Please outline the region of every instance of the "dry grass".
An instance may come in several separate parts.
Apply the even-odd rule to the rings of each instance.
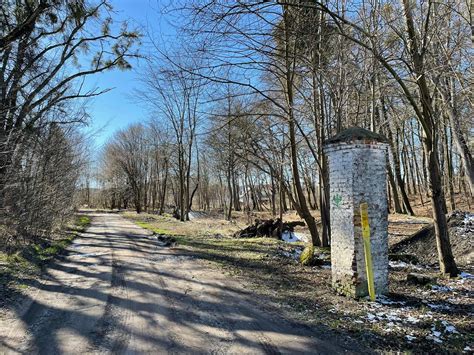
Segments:
[[[363,300],[359,301],[334,294],[332,289],[330,270],[315,266],[306,268],[287,255],[303,247],[303,243],[289,244],[269,238],[237,239],[229,237],[237,230],[246,225],[245,216],[240,216],[232,223],[216,218],[199,219],[188,222],[180,222],[169,216],[141,215],[126,212],[127,217],[144,227],[159,233],[175,235],[180,251],[191,253],[201,261],[208,262],[210,266],[219,268],[230,276],[237,277],[260,298],[265,300],[279,308],[281,313],[290,318],[298,319],[309,324],[330,328],[341,334],[354,337],[379,352],[394,351],[432,353],[463,352],[467,345],[474,349],[471,317],[473,310],[471,301],[473,280],[439,280],[438,284],[452,290],[448,292],[438,292],[436,286],[418,286],[407,284],[405,275],[413,269],[390,270],[390,281],[390,304],[373,303]],[[411,233],[430,220],[425,218],[412,218],[394,214],[390,219],[391,232]],[[438,344],[432,335],[439,331],[441,335]],[[451,333],[446,330],[449,325],[455,327],[456,332]],[[318,249],[317,253],[327,253],[327,250]],[[424,270],[433,273],[437,271]]]
[[[48,237],[36,238],[25,244],[16,245],[15,248],[10,247],[8,252],[0,250],[0,308],[11,301],[15,301],[15,296],[19,290],[29,287],[27,285],[36,280],[47,265],[60,255],[64,253],[66,248],[70,245],[79,232],[83,232],[90,223],[90,218],[84,215],[77,215],[66,229]]]
[[[431,202],[428,196],[423,196],[423,204],[419,196],[420,195],[410,195],[409,198],[412,208],[416,216],[432,218],[432,213]],[[454,197],[455,204],[456,210],[468,211],[473,212],[474,208],[474,201],[471,197],[464,194],[456,193]],[[450,206],[448,196],[446,196],[447,200],[446,201],[449,210]]]

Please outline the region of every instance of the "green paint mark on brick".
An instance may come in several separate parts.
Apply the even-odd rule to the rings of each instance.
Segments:
[[[334,194],[333,201],[336,207],[340,207],[340,205],[342,201],[342,197],[338,194],[336,194],[335,196]]]

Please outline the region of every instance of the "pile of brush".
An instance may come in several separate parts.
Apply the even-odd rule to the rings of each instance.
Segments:
[[[280,218],[274,219],[276,220],[271,219],[265,220],[256,219],[255,223],[235,233],[233,237],[240,238],[267,237],[273,237],[271,238],[281,239],[281,236],[285,231],[294,232],[294,228],[297,226],[305,226],[305,223],[301,221],[287,222],[283,222]]]

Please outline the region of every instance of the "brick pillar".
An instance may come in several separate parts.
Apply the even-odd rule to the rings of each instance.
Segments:
[[[334,137],[326,141],[324,151],[328,158],[330,198],[331,247],[332,279],[333,286],[338,293],[357,298],[368,295],[368,291],[360,217],[360,206],[361,202],[367,202],[371,237],[371,246],[374,275],[375,290],[378,295],[388,292],[388,215],[386,181],[386,161],[388,146],[386,139],[382,136],[358,127],[354,127],[343,131]]]

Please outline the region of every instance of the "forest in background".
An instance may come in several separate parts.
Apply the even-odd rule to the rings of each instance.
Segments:
[[[77,205],[86,204],[92,207],[129,208],[156,213],[175,212],[182,221],[188,220],[190,210],[219,210],[231,221],[233,211],[271,211],[276,217],[293,208],[307,224],[314,245],[327,246],[330,240],[327,164],[323,151],[324,141],[346,128],[356,125],[384,135],[390,142],[387,191],[392,212],[413,214],[413,197],[431,206],[441,271],[455,276],[458,272],[451,250],[446,215],[460,201],[470,209],[474,192],[474,172],[472,160],[472,5],[464,1],[322,1],[192,1],[174,2],[160,15],[177,27],[178,37],[165,43],[158,34],[146,34],[152,49],[139,56],[147,65],[137,73],[141,82],[134,99],[149,108],[151,118],[115,133],[92,168],[80,127],[88,121],[86,99],[102,94],[108,89],[84,90],[84,77],[116,68],[129,70],[141,37],[136,31],[113,23],[113,9],[107,1],[2,1],[0,17],[0,113],[1,117],[0,206],[3,230],[2,241],[21,242],[59,228]]]
[[[474,177],[472,161],[472,39],[468,3],[460,1],[437,2],[383,1],[346,2],[289,1],[265,2],[194,1],[172,6],[167,14],[184,19],[177,44],[166,47],[152,39],[156,53],[148,58],[148,66],[140,75],[143,86],[136,94],[136,99],[149,107],[151,119],[145,123],[133,125],[117,133],[104,148],[99,167],[98,177],[100,192],[94,203],[111,208],[128,208],[155,213],[174,211],[182,221],[189,220],[190,210],[220,210],[229,221],[233,211],[270,211],[275,217],[292,208],[307,223],[314,246],[329,246],[330,238],[327,161],[323,152],[324,141],[348,127],[359,126],[384,135],[390,142],[387,190],[391,212],[413,215],[413,201],[431,206],[442,273],[456,275],[458,271],[452,255],[445,213],[456,208],[457,201],[471,209]]]

